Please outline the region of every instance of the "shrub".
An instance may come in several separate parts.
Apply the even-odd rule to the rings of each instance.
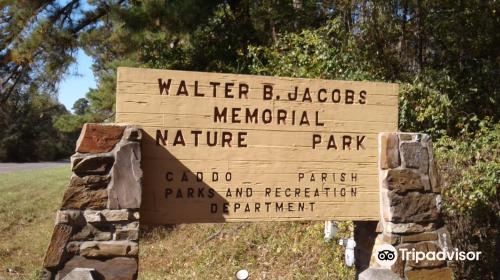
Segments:
[[[461,261],[455,263],[455,276],[459,279],[493,279],[500,274],[500,231],[500,197],[499,193],[500,181],[500,123],[491,125],[488,119],[478,122],[480,129],[473,133],[465,132],[456,140],[446,136],[441,138],[435,145],[441,177],[443,201],[443,208],[445,219],[455,247],[462,251],[482,251],[482,257],[480,261]]]

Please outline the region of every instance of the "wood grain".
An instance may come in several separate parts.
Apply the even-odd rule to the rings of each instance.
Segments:
[[[378,153],[378,132],[392,132],[397,130],[398,116],[398,85],[392,84],[305,79],[161,70],[118,68],[116,123],[141,125],[144,133],[142,142],[143,198],[141,209],[141,223],[152,225],[196,222],[318,220],[379,220]],[[166,83],[170,80],[170,90],[160,91],[159,79]],[[219,113],[227,110],[220,119],[214,117],[217,107]],[[165,138],[166,146],[157,137],[158,132]],[[239,133],[243,133],[241,142],[238,146]]]

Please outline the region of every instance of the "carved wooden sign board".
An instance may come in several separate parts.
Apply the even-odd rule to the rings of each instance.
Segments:
[[[379,220],[378,132],[396,132],[398,119],[398,86],[394,84],[307,79],[128,68],[118,68],[116,122],[142,126],[143,132],[142,144],[143,194],[141,210],[141,223],[152,225],[176,223],[238,221],[341,220]]]

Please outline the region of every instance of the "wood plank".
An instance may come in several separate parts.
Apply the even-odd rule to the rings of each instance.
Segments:
[[[305,79],[145,69],[118,68],[116,122],[143,126],[143,137],[141,144],[143,176],[143,200],[141,208],[141,223],[151,225],[193,222],[316,220],[379,220],[378,133],[396,131],[398,120],[398,85],[391,84]],[[166,84],[160,95],[159,78]],[[231,210],[227,213],[222,212],[225,202]],[[171,79],[167,95],[167,82]],[[197,180],[200,173],[204,180]],[[218,180],[212,179],[216,173]],[[195,96],[195,92],[204,96]]]

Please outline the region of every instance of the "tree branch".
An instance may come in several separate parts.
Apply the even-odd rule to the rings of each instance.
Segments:
[[[79,24],[70,30],[71,33],[75,35],[83,29],[108,13],[109,7],[110,6],[106,5],[104,9],[102,6],[100,10],[95,11],[94,16],[86,18],[79,22]],[[115,4],[120,5],[126,1],[124,0],[120,0]]]
[[[5,104],[8,99],[10,96],[13,90],[14,89],[21,78],[25,68],[23,67],[20,72],[18,76],[17,77],[16,81],[14,83],[10,88],[8,92],[0,102],[1,105]]]

